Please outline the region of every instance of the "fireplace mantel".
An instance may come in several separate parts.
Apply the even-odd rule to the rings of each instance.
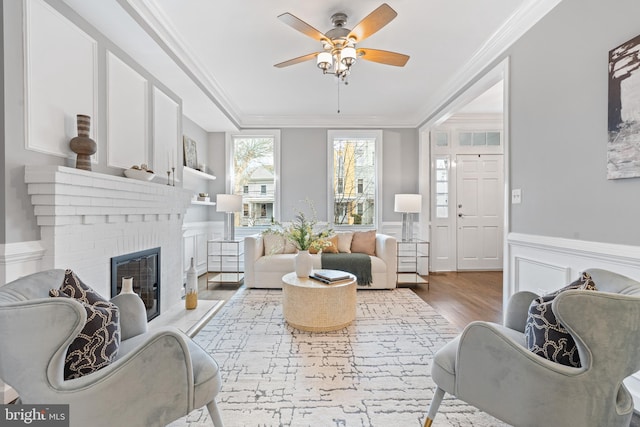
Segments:
[[[110,294],[110,265],[112,257],[160,246],[163,255],[161,268],[162,284],[161,313],[181,300],[183,264],[182,243],[184,215],[190,205],[192,192],[178,187],[60,166],[43,166],[27,165],[25,169],[25,180],[41,235],[41,242],[45,252],[42,261],[42,268],[70,268],[77,272],[80,278],[107,298]]]
[[[34,206],[38,225],[54,226],[59,225],[84,224],[98,221],[112,222],[121,220],[130,221],[157,221],[172,215],[183,216],[190,204],[191,192],[178,187],[104,174],[61,166],[37,166],[27,165],[25,169],[25,181]]]

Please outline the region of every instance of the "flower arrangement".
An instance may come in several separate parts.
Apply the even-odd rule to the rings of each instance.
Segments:
[[[315,241],[313,228],[317,221],[307,219],[304,213],[300,212],[295,217],[291,224],[285,229],[284,233],[285,237],[293,243],[298,250],[309,250],[309,249]]]
[[[317,231],[317,222],[315,209],[311,203],[307,201],[312,211],[312,219],[308,218],[304,212],[300,211],[296,214],[292,222],[286,226],[276,222],[274,222],[275,229],[271,228],[264,232],[280,234],[292,243],[298,250],[307,251],[312,248],[318,251],[331,244],[328,240],[329,236],[332,234],[332,230],[328,229]]]

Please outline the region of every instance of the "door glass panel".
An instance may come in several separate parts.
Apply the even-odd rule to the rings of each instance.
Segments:
[[[487,144],[486,139],[486,133],[484,132],[474,132],[473,135],[473,145],[476,146],[484,146]]]
[[[487,145],[490,146],[500,146],[500,132],[487,132]]]
[[[462,146],[471,146],[472,142],[472,133],[468,132],[461,132],[459,135],[459,145]]]
[[[449,165],[450,163],[448,158],[436,158],[436,165],[436,218],[448,218],[449,192],[448,193],[449,173]]]
[[[448,133],[446,132],[436,132],[435,135],[435,140],[436,146],[445,147],[449,145],[448,138]]]

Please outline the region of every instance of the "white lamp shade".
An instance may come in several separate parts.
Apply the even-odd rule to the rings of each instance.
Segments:
[[[242,210],[242,195],[220,194],[216,194],[216,211],[219,212],[228,212],[226,213],[238,212]]]
[[[326,70],[330,68],[332,64],[333,60],[331,54],[328,52],[322,52],[317,55],[317,66],[322,69]]]
[[[350,66],[355,62],[356,58],[356,50],[352,47],[345,47],[341,52],[341,57],[340,61],[344,64],[348,66]]]
[[[419,194],[396,194],[395,199],[394,208],[395,212],[412,213],[421,213],[422,196]]]

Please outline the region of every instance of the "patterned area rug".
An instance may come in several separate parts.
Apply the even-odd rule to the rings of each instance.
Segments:
[[[301,332],[287,325],[283,318],[281,306],[282,290],[259,290],[242,288],[198,334],[194,339],[217,360],[221,368],[223,384],[218,400],[225,427],[317,426],[338,427],[372,426],[389,427],[422,426],[434,389],[430,374],[432,357],[435,351],[457,334],[456,329],[409,289],[358,291],[357,317],[354,323],[340,331],[321,333]],[[487,415],[447,394],[434,423],[434,427],[506,426]],[[173,423],[171,427],[212,426],[206,409],[201,409]]]

